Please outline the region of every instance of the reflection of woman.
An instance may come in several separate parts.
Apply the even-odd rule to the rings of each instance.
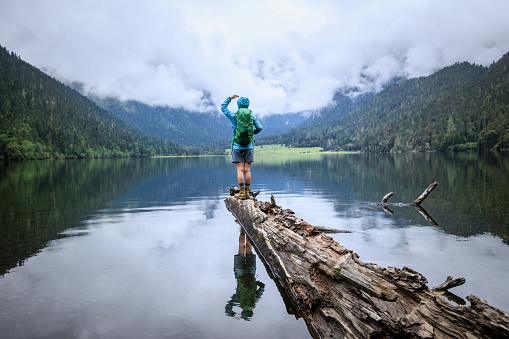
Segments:
[[[234,271],[237,282],[236,293],[231,298],[225,307],[225,314],[232,317],[236,317],[237,313],[233,309],[234,306],[240,307],[242,311],[239,318],[249,321],[252,316],[255,305],[262,296],[264,289],[264,284],[256,280],[255,276],[256,268],[256,256],[252,252],[252,247],[244,232],[243,228],[241,226],[241,233],[239,237],[239,253],[234,256]]]

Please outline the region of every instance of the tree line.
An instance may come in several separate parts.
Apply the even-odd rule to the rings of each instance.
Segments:
[[[97,106],[94,102],[27,63],[14,53],[0,46],[0,159],[27,159],[140,157],[155,155],[165,155],[184,154],[194,151],[168,140],[146,136],[105,110]]]

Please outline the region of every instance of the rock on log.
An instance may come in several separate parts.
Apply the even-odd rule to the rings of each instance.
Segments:
[[[362,262],[354,252],[342,246],[303,220],[272,202],[260,202],[255,199],[244,200],[228,197],[225,201],[227,207],[242,225],[258,252],[300,311],[314,337],[331,338],[494,338],[509,337],[509,314],[490,305],[484,300],[472,295],[467,298],[472,306],[456,306],[451,304],[440,295],[431,291],[427,286],[426,278],[410,268],[380,267],[375,264]]]

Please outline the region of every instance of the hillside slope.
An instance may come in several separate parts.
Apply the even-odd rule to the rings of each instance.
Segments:
[[[215,147],[223,149],[229,145],[232,134],[232,126],[229,120],[218,110],[217,114],[191,112],[181,109],[159,106],[151,106],[135,101],[121,101],[114,98],[92,98],[99,106],[113,114],[146,135],[174,141],[180,144],[211,149]],[[269,135],[282,133],[298,126],[306,120],[305,116],[298,113],[261,116],[255,110],[255,114],[263,127],[263,135]],[[236,104],[232,103],[229,107],[232,111],[236,109]]]
[[[277,137],[267,138],[262,142],[273,143],[283,143],[295,146],[320,146],[330,150],[339,148],[378,152],[418,150],[443,150],[449,148],[461,149],[468,147],[491,148],[499,143],[503,147],[507,147],[505,140],[505,122],[507,118],[507,79],[506,71],[507,55],[489,69],[465,62],[447,67],[427,77],[406,80],[388,87],[362,105],[341,118],[290,131]],[[493,129],[496,124],[498,130]]]
[[[194,113],[181,109],[159,106],[151,106],[135,101],[120,101],[114,98],[106,98],[102,99],[93,99],[97,104],[104,109],[110,112],[130,125],[147,135],[174,141],[181,144],[197,146],[220,139],[225,139],[231,132],[231,125],[228,120],[219,114],[201,113]]]
[[[322,108],[312,114],[302,127],[307,126],[318,124],[324,122],[328,122],[336,120],[341,118],[346,115],[350,112],[354,110],[368,100],[377,94],[372,92],[362,94],[354,97],[353,98],[348,95],[341,92],[337,92],[334,96],[333,100],[333,104]]]
[[[175,154],[184,152],[181,147],[172,142],[163,142],[145,137],[108,112],[100,108],[89,99],[22,60],[15,54],[0,46],[0,159],[85,158],[106,157],[145,156],[156,154]]]

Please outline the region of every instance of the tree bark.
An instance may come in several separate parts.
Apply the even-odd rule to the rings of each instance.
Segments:
[[[354,252],[340,245],[308,223],[276,204],[272,196],[272,202],[260,202],[255,199],[241,200],[229,196],[225,201],[227,207],[242,225],[258,252],[300,311],[314,337],[327,338],[496,338],[509,337],[509,314],[490,305],[484,300],[472,295],[468,296],[471,306],[455,306],[428,288],[426,278],[410,268],[380,267],[375,264],[362,262]]]

